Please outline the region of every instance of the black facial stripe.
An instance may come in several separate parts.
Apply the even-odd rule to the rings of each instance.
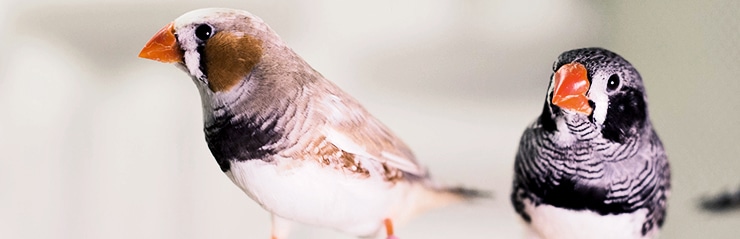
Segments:
[[[551,106],[552,96],[551,92],[547,92],[545,102],[542,111],[538,120],[539,124],[548,132],[553,132],[557,129],[555,121],[552,116],[557,112],[550,112],[550,107],[553,107],[553,110],[560,110],[555,105]],[[554,74],[553,72],[550,76],[551,81],[550,84],[552,84],[552,79]]]
[[[230,160],[243,161],[257,159],[265,159],[267,156],[275,154],[279,149],[264,146],[274,144],[282,137],[282,133],[276,128],[277,120],[272,120],[269,122],[255,118],[234,119],[234,115],[228,112],[214,120],[214,123],[205,127],[206,140],[209,148],[220,167],[223,172],[230,170]]]
[[[596,105],[594,101],[590,100],[588,100],[588,103],[591,108],[591,109],[595,109]],[[588,118],[590,122],[595,122],[593,116],[594,115],[593,110],[590,115],[589,114]]]
[[[543,107],[543,109],[539,119],[539,123],[543,128],[545,131],[549,132],[553,132],[557,130],[557,128],[555,120],[553,119],[553,115],[555,112],[551,113],[549,107],[550,97],[546,97],[548,98]],[[553,110],[559,110],[558,106],[553,106]]]
[[[203,74],[203,76],[207,78],[208,73],[206,65],[205,48],[205,43],[200,43],[196,49],[196,50],[199,55],[199,69]]]
[[[211,26],[207,24],[201,24],[195,27],[194,33],[196,40],[198,44],[196,50],[199,55],[199,69],[202,73],[204,78],[208,79],[208,70],[206,66],[206,58],[205,46],[210,38],[215,34],[215,29]]]
[[[621,91],[609,97],[609,104],[606,117],[603,124],[602,132],[603,138],[619,143],[624,143],[627,137],[637,134],[640,129],[644,126],[647,116],[646,109],[646,103],[642,92],[637,89],[630,87],[623,87]]]

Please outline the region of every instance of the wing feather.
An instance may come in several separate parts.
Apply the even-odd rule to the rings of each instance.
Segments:
[[[401,170],[405,174],[426,178],[427,170],[418,163],[409,147],[404,143],[384,125],[371,115],[368,111],[349,96],[340,97],[334,94],[324,99],[323,105],[327,106],[331,118],[327,119],[327,123],[322,132],[327,141],[333,144],[338,148],[349,153],[365,158],[385,168]]]

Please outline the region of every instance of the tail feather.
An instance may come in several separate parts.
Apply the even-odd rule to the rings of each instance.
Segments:
[[[414,216],[429,210],[449,205],[454,203],[469,202],[479,199],[492,198],[492,193],[480,190],[461,187],[432,187],[429,185],[415,183],[406,201],[410,202],[412,204],[407,204],[405,208],[400,209],[394,220],[401,222],[404,222]]]
[[[465,201],[467,201],[479,199],[484,199],[493,198],[493,194],[492,192],[475,189],[468,188],[464,187],[452,187],[448,188],[445,188],[441,190],[445,191],[450,194],[455,195]]]
[[[740,188],[736,192],[725,192],[718,195],[703,198],[700,206],[705,210],[713,212],[723,212],[740,209]]]

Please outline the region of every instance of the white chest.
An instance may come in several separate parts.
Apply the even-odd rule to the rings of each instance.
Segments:
[[[231,170],[225,174],[247,194],[265,209],[286,219],[317,226],[327,227],[355,235],[370,235],[381,229],[383,219],[391,217],[393,211],[401,202],[409,184],[403,183],[391,184],[380,179],[370,178],[358,178],[330,168],[308,161],[282,159],[277,165],[258,160],[232,162]]]
[[[657,235],[657,231],[651,232],[646,236],[641,236],[641,227],[647,213],[646,209],[627,214],[613,215],[600,215],[594,212],[584,211],[576,211],[559,208],[547,205],[542,205],[535,207],[530,202],[525,202],[525,210],[531,217],[531,233],[532,238],[546,239],[592,239],[596,238],[605,239],[642,239],[655,238]]]

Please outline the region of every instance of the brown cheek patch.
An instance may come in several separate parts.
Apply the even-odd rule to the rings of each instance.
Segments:
[[[248,75],[256,64],[260,61],[262,54],[262,42],[255,38],[248,36],[238,37],[227,32],[219,32],[209,39],[205,46],[204,52],[205,64],[210,89],[215,92],[227,91],[237,84]]]

